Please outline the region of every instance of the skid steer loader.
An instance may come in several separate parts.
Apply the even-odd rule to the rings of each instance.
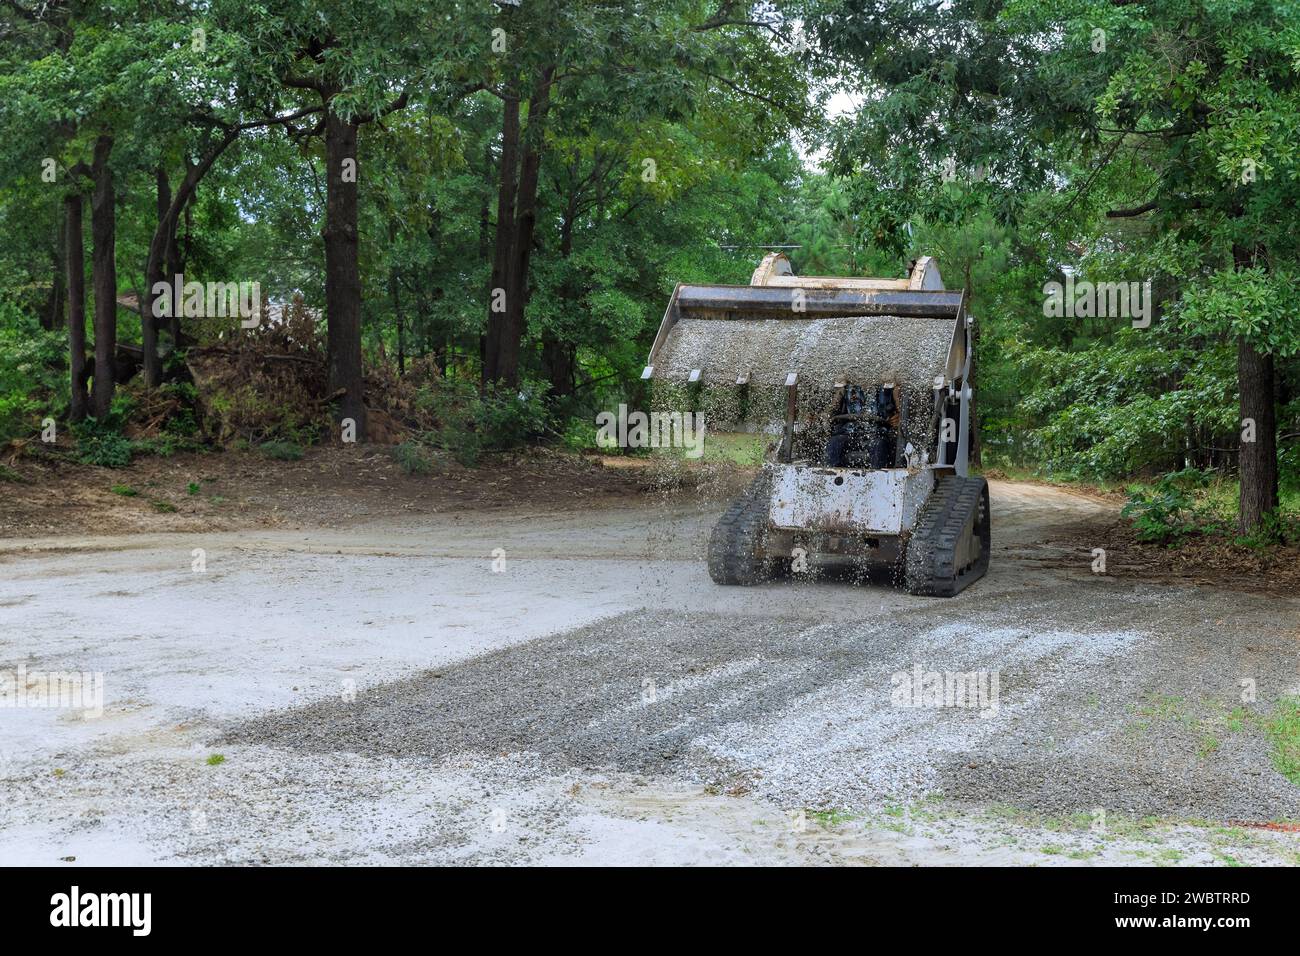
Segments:
[[[795,276],[783,253],[765,256],[747,286],[679,284],[673,293],[643,372],[655,398],[703,410],[710,431],[729,421],[733,430],[769,432],[775,436],[759,477],[723,514],[709,538],[708,568],[715,583],[751,586],[788,571],[847,564],[863,572],[889,568],[892,579],[916,595],[953,596],[987,573],[990,551],[989,497],[985,480],[968,474],[971,339],[963,292],[946,291],[932,258],[918,259],[907,279]]]

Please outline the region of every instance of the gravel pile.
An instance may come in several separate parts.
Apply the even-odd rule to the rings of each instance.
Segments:
[[[1277,696],[1295,687],[1293,639],[1279,632],[1257,601],[1226,594],[1220,611],[1231,626],[1215,626],[1175,591],[1128,590],[1098,584],[1072,596],[1047,594],[1016,602],[970,599],[918,602],[914,609],[872,621],[870,591],[863,591],[864,619],[810,624],[804,619],[643,610],[368,690],[351,703],[332,701],[264,717],[231,729],[226,740],[325,754],[343,751],[379,756],[527,755],[557,773],[573,768],[661,774],[762,796],[783,807],[864,809],[939,793],[957,802],[1006,803],[1046,812],[1092,811],[1234,819],[1280,819],[1300,817],[1300,791],[1272,768],[1262,722]],[[925,671],[998,673],[998,712],[989,717],[972,708],[896,706],[897,674]],[[1259,702],[1237,730],[1227,720],[1247,676],[1256,682]],[[814,602],[822,585],[794,586],[791,601]]]

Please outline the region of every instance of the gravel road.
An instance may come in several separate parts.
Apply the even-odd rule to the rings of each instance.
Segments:
[[[721,503],[680,495],[617,509],[526,514],[507,510],[367,525],[348,532],[256,532],[10,541],[0,544],[0,670],[103,672],[103,716],[36,708],[2,710],[0,862],[701,863],[1298,863],[1297,835],[1241,825],[1300,818],[1300,791],[1273,768],[1264,722],[1280,696],[1297,692],[1300,602],[1203,588],[1124,584],[1092,571],[1091,545],[1074,530],[1112,506],[1038,485],[993,483],[994,563],[988,579],[947,602],[831,579],[796,579],[753,590],[714,587],[702,563],[703,543]],[[203,548],[205,570],[193,571],[193,548]],[[951,694],[958,673],[969,697]]]

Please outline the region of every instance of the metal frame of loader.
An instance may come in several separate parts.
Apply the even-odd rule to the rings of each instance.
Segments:
[[[951,320],[953,329],[943,370],[932,379],[927,448],[903,447],[904,419],[892,468],[831,467],[810,459],[795,459],[801,369],[792,366],[784,375],[785,414],[772,455],[753,485],[732,503],[713,529],[708,552],[710,574],[718,584],[753,585],[779,574],[801,547],[812,561],[892,567],[895,579],[915,595],[952,596],[987,573],[990,548],[989,492],[985,480],[968,475],[970,402],[971,326],[963,292],[945,290],[933,259],[921,258],[906,279],[794,276],[783,253],[765,256],[748,286],[678,284],[673,293],[641,378],[745,386],[750,383],[750,369],[713,367],[707,353],[696,368],[667,367],[660,361],[673,351],[673,337],[683,319],[725,322],[738,319],[783,321],[854,320],[876,316],[919,321]],[[832,385],[837,396],[848,383],[870,386],[881,385],[847,367]],[[955,420],[955,434],[946,439],[945,419]],[[904,404],[900,414],[918,413]]]

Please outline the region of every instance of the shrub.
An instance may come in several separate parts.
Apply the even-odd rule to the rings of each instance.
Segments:
[[[1135,487],[1129,490],[1127,502],[1120,513],[1131,520],[1140,540],[1174,543],[1199,530],[1204,515],[1197,505],[1192,491],[1207,486],[1212,476],[1208,473],[1194,468],[1164,475],[1150,488]]]
[[[1278,702],[1275,709],[1266,726],[1267,733],[1274,747],[1272,756],[1274,767],[1294,784],[1300,787],[1300,697],[1292,696],[1284,696]]]
[[[517,447],[547,428],[548,419],[544,398],[546,386],[527,382],[519,391],[494,385],[481,393],[469,382],[448,382],[443,380],[422,388],[416,398],[420,410],[431,414],[439,426],[425,432],[420,438],[429,445],[446,450],[461,464],[473,467],[485,451],[504,450]]]
[[[78,438],[76,456],[77,460],[85,464],[111,468],[127,467],[131,460],[133,447],[131,442],[121,435],[110,432],[84,435]]]
[[[62,419],[67,407],[66,358],[66,332],[43,330],[34,318],[20,312],[10,303],[0,301],[0,446],[7,444],[10,440],[34,434],[45,416]]]
[[[262,443],[256,447],[263,455],[274,460],[293,461],[302,459],[304,452],[303,447],[293,442],[276,440]]]
[[[597,428],[593,416],[571,416],[565,424],[562,440],[564,446],[573,451],[584,451],[594,449],[602,450],[597,441]]]
[[[417,442],[408,441],[393,447],[392,456],[406,474],[423,474],[430,470],[431,462],[423,447]]]

